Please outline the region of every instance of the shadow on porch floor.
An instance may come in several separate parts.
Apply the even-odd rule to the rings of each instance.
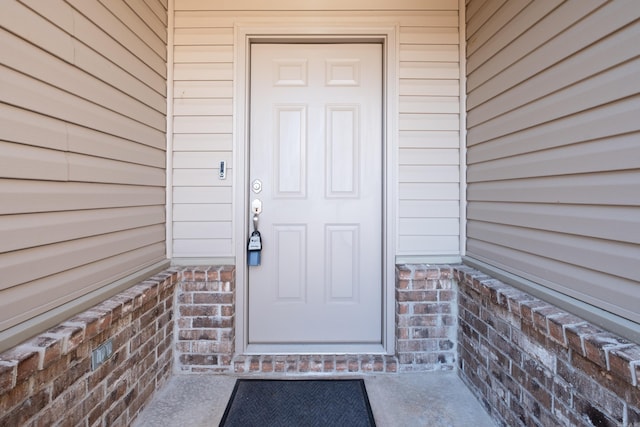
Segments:
[[[458,377],[456,371],[368,375],[363,376],[376,422],[378,427],[457,426],[492,427],[496,426],[482,406]],[[133,424],[134,427],[179,426],[183,427],[218,426],[237,377],[230,375],[192,375],[174,375],[164,387],[159,391]],[[301,376],[285,378],[302,378]],[[277,378],[272,375],[267,378]]]

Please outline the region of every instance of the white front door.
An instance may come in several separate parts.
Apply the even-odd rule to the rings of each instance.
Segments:
[[[383,291],[382,268],[382,45],[372,44],[252,44],[251,49],[250,86],[250,184],[260,180],[261,192],[251,187],[249,205],[257,198],[263,203],[258,225],[263,243],[260,265],[248,269],[248,343],[266,351],[316,350],[351,351],[382,343],[382,295]]]

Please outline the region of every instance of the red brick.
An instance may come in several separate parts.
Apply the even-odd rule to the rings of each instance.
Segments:
[[[217,315],[218,310],[217,306],[213,305],[208,305],[186,306],[183,305],[178,307],[179,312],[181,316],[194,317],[208,316],[212,316]]]
[[[604,332],[602,330],[592,325],[587,323],[582,323],[584,324],[570,325],[565,327],[565,335],[567,339],[568,346],[573,350],[584,356],[585,355],[583,343],[583,337],[594,334],[600,333]]]
[[[17,374],[17,361],[0,361],[0,395],[4,394],[9,390],[15,387]]]
[[[39,353],[32,346],[23,346],[21,345],[10,350],[4,353],[0,354],[0,361],[13,362],[14,360],[17,364],[16,379],[16,383],[20,383],[35,373],[38,369],[40,357]]]
[[[11,425],[22,426],[31,418],[43,409],[50,401],[49,391],[45,389],[33,393],[18,406],[8,415],[8,419],[6,422],[1,420],[3,425],[9,426]]]
[[[66,325],[64,323],[47,331],[44,336],[55,338],[62,341],[62,354],[67,354],[76,348],[84,339],[84,328],[80,326]]]
[[[583,324],[585,322],[583,320],[571,314],[564,313],[548,317],[548,324],[549,334],[550,338],[561,344],[566,347],[568,346],[567,340],[564,331],[565,327],[573,325]]]
[[[609,350],[609,369],[633,385],[637,387],[639,380],[638,375],[640,368],[640,345],[635,345],[624,348]]]
[[[32,391],[30,385],[28,381],[20,381],[11,389],[6,393],[0,394],[0,414],[7,413],[18,404],[27,399]]]
[[[556,307],[552,306],[547,307],[533,308],[532,312],[533,320],[534,327],[539,331],[547,335],[549,334],[549,329],[547,320],[549,316],[564,314],[565,312]]]
[[[606,353],[610,350],[623,346],[629,346],[631,343],[627,340],[621,338],[609,333],[603,333],[601,334],[587,335],[583,337],[584,354],[588,359],[602,367],[608,368],[607,355]]]
[[[539,309],[548,307],[552,307],[548,303],[538,300],[533,300],[529,301],[523,301],[520,306],[521,315],[523,322],[533,324],[534,320],[533,315],[534,309]]]

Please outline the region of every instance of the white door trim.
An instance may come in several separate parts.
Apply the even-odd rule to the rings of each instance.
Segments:
[[[395,354],[395,268],[397,205],[398,97],[398,54],[399,50],[398,27],[397,23],[382,23],[378,22],[354,23],[348,26],[338,25],[328,19],[299,22],[241,23],[235,25],[234,76],[234,157],[233,162],[234,176],[234,235],[236,259],[236,311],[235,315],[236,353],[249,354],[260,351],[248,347],[247,336],[248,300],[247,295],[246,237],[249,228],[248,217],[249,181],[248,177],[249,77],[250,45],[257,42],[339,41],[350,42],[380,41],[383,45],[383,139],[384,148],[383,181],[383,326],[383,343],[378,349],[367,349],[367,353]]]

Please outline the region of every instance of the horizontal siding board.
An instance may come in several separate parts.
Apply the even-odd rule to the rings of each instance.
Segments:
[[[436,149],[432,148],[426,149],[407,149],[409,148],[399,150],[399,165],[458,165],[460,158],[459,149]]]
[[[459,60],[459,50],[457,45],[400,45],[399,58],[401,62],[447,62],[445,63],[456,62]]]
[[[422,27],[404,26],[400,28],[399,37],[400,44],[441,44],[457,45],[459,42],[459,35],[457,25],[448,28],[446,27]]]
[[[429,96],[400,96],[399,101],[399,113],[419,113],[459,114],[460,109],[459,98],[457,97]]]
[[[8,288],[35,280],[63,271],[79,267],[146,246],[164,241],[165,235],[164,224],[142,227],[137,229],[84,238],[71,241],[58,243],[51,245],[32,248],[0,254],[0,271],[2,271],[3,280],[0,289]]]
[[[556,120],[531,128],[520,130],[516,133],[493,139],[490,141],[477,144],[469,144],[467,155],[467,161],[471,164],[498,158],[514,156],[535,151],[555,148],[591,140],[604,139],[612,135],[625,134],[637,132],[640,126],[636,119],[640,114],[640,94],[625,99]]]
[[[402,79],[400,81],[399,88],[400,96],[432,96],[455,97],[459,96],[460,89],[458,80],[419,79]]]
[[[398,236],[398,255],[459,255],[460,251],[459,242],[459,238],[456,234],[451,236]]]
[[[220,162],[223,161],[229,165],[227,173],[231,173],[232,153],[224,151],[222,152],[210,151],[208,152],[175,152],[173,155],[173,168],[193,169],[197,168],[204,169],[209,168],[218,169]]]
[[[94,23],[120,44],[154,70],[159,75],[166,78],[166,47],[163,48],[159,38],[156,43],[152,43],[148,40],[143,40],[115,16],[105,7],[97,2],[88,2],[85,0],[64,0]],[[159,51],[155,51],[149,46],[155,44]]]
[[[516,204],[479,202],[469,206],[467,214],[468,221],[475,221],[508,225],[516,227],[526,227],[546,231],[563,233],[635,244],[640,244],[640,216],[637,216],[637,207],[605,206],[542,204],[520,203]]]
[[[5,141],[19,143],[57,150],[66,150],[68,146],[67,141],[67,125],[63,122],[47,117],[42,116],[33,112],[5,104],[0,104],[0,140]]]
[[[511,64],[477,89],[479,93],[484,93],[484,97],[490,98],[522,81],[532,77],[549,67],[554,66],[564,58],[577,53],[603,38],[638,19],[640,15],[640,10],[628,11],[629,6],[624,2],[609,2],[597,13],[592,14],[560,34],[555,38],[520,60]],[[470,99],[477,88],[475,74],[471,73],[468,80],[469,95]],[[572,9],[567,12],[568,19],[573,20],[578,11],[572,2]],[[587,9],[589,2],[578,2]],[[540,34],[547,38],[550,31]]]
[[[636,79],[640,65],[640,58],[638,58],[568,87],[544,98],[485,122],[469,129],[468,138],[475,143],[512,133],[520,129],[524,129],[612,102],[640,92],[640,79]]]
[[[489,25],[491,17],[498,11],[502,9],[507,0],[495,0],[491,1],[483,2],[482,6],[478,5],[475,7],[468,7],[468,13],[474,18],[467,22],[466,28],[467,36],[470,37],[474,35],[478,29],[485,25]]]
[[[0,214],[24,214],[40,212],[66,211],[84,209],[99,209],[119,207],[159,205],[164,206],[165,196],[165,191],[163,187],[148,187],[128,185],[100,184],[62,182],[51,182],[31,180],[12,180],[0,178],[0,192],[4,201],[0,205]]]
[[[165,138],[162,130],[152,128],[137,121],[50,86],[44,83],[16,72],[7,68],[0,66],[0,83],[3,87],[0,97],[0,101],[46,115],[133,140],[144,144],[160,148],[165,146]]]
[[[167,38],[162,36],[164,25],[155,28],[161,33],[156,32],[152,27],[156,21],[155,17],[148,9],[144,10],[145,4],[139,1],[137,3],[138,7],[137,10],[148,17],[146,20],[142,19],[128,3],[126,0],[98,0],[107,10],[142,41],[166,62],[167,56],[166,48]]]
[[[303,10],[343,10],[347,11],[358,10],[458,10],[458,0],[430,0],[426,1],[412,0],[397,0],[391,3],[385,0],[352,0],[348,1],[334,0],[326,0],[320,3],[307,3],[294,0],[280,0],[269,4],[269,9],[278,11]],[[259,11],[265,8],[263,0],[222,0],[215,4],[215,10],[240,11],[244,10]],[[213,8],[209,0],[181,0],[176,2],[176,10],[205,11]]]
[[[132,0],[125,0],[125,2],[130,9],[141,19],[139,24],[134,24],[133,28],[138,30],[138,26],[148,26],[153,32],[162,42],[161,48],[166,51],[167,39],[167,11],[162,7],[157,7],[160,3],[152,1],[153,8],[146,1]]]
[[[164,26],[165,30],[166,30],[168,22],[168,15],[167,11],[168,7],[166,0],[161,1],[153,0],[144,0],[145,3],[149,8],[158,18]],[[136,2],[136,0],[128,0],[128,2]]]
[[[116,67],[113,63],[85,45],[79,45],[76,49],[75,61],[75,65],[98,78],[113,87],[133,97],[157,111],[166,114],[166,86],[159,84],[151,85],[154,81],[155,74],[147,78],[135,76],[120,67]]]
[[[518,203],[523,202],[546,203],[583,204],[633,206],[640,206],[640,194],[637,190],[637,184],[640,180],[640,171],[621,171],[608,173],[543,177],[506,181],[482,182],[469,181],[467,196],[468,202],[481,201],[497,201]]]
[[[163,206],[144,206],[139,207],[59,212],[36,213],[27,215],[8,215],[0,216],[0,252],[6,252],[23,249],[77,239],[88,236],[92,236],[126,230],[151,224],[164,224],[165,218]]]
[[[400,236],[457,236],[459,231],[459,221],[455,218],[400,218],[398,226]]]
[[[73,31],[77,38],[81,40],[85,43],[93,50],[111,59],[112,64],[109,68],[116,66],[121,68],[126,72],[136,77],[136,79],[154,89],[158,94],[166,94],[166,63],[162,64],[161,68],[157,69],[151,64],[145,62],[127,49],[95,24],[79,12],[74,15],[74,28],[67,31]],[[155,67],[160,66],[159,62]]]
[[[460,213],[460,202],[456,200],[400,200],[398,208],[398,214],[400,218],[458,218]]]
[[[132,274],[138,270],[154,264],[163,260],[165,252],[164,244],[159,243],[134,250],[118,254],[112,257],[73,269],[60,272],[47,277],[23,284],[19,287],[0,290],[0,312],[4,314],[0,321],[0,330],[4,330],[17,323],[25,321],[37,315],[71,301],[101,287]]]
[[[127,94],[119,91],[77,68],[52,56],[44,54],[40,49],[16,37],[12,38],[0,36],[0,48],[7,54],[3,61],[3,65],[12,68],[38,80],[72,94],[130,117],[136,117],[138,121],[141,121],[160,130],[165,130],[165,120],[163,114],[138,101]]]
[[[28,179],[55,180],[64,181],[68,179],[68,165],[67,158],[64,152],[35,147],[3,142],[0,141],[0,170],[3,178],[20,179]]]
[[[459,133],[458,131],[399,131],[399,148],[452,148],[459,149],[460,144]]]
[[[174,133],[233,133],[233,118],[230,116],[175,116],[173,125],[174,125]]]
[[[25,6],[15,1],[5,1],[2,5],[2,12],[0,15],[0,28],[15,34],[33,44],[59,57],[68,62],[72,62],[74,57],[74,42],[71,36],[60,31],[48,20],[34,13]],[[69,25],[73,25],[73,19],[67,14],[61,11],[50,15],[64,21]],[[42,2],[49,10],[53,2]],[[1,31],[2,38],[7,37],[5,31]]]
[[[550,288],[611,312],[615,312],[624,317],[636,322],[640,322],[640,313],[637,309],[640,304],[640,295],[637,291],[637,280],[630,280],[619,277],[597,272],[585,267],[564,264],[548,257],[541,257],[510,250],[506,248],[474,240],[468,240],[468,255],[478,259],[491,262],[499,267],[532,281],[541,283]],[[601,285],[606,282],[606,286]]]
[[[174,116],[232,116],[233,112],[233,100],[230,98],[203,98],[201,99],[176,99],[173,104]]]
[[[190,64],[174,64],[174,79],[177,80],[233,80],[233,63],[202,63]]]
[[[459,129],[460,123],[458,114],[400,114],[399,121],[399,128],[403,131],[428,131],[432,130],[439,131],[455,131]]]
[[[392,10],[383,12],[368,9],[357,11],[357,14],[333,10],[319,11],[315,10],[309,11],[275,11],[271,10],[249,11],[235,11],[213,10],[190,11],[176,10],[174,21],[175,28],[211,28],[215,27],[232,28],[234,19],[241,20],[250,20],[255,23],[270,22],[277,20],[289,20],[294,19],[298,22],[317,22],[319,18],[328,18],[337,23],[362,23],[374,20],[397,23],[404,26],[431,27],[458,27],[458,15],[457,10],[429,10],[405,12],[398,10]]]
[[[173,94],[176,99],[185,98],[231,98],[233,95],[233,83],[230,81],[174,81],[174,92]]]
[[[206,187],[174,186],[173,191],[173,202],[177,204],[188,203],[188,204],[207,203],[219,203],[227,200],[231,200],[233,194],[231,186],[223,187],[214,187],[210,186]]]
[[[456,62],[401,62],[399,69],[399,77],[402,79],[458,79],[460,74],[459,64]]]
[[[640,46],[637,42],[640,33],[640,29],[636,26],[630,26],[598,42],[587,49],[579,52],[558,63],[554,67],[536,75],[516,85],[510,90],[483,102],[480,106],[476,104],[481,97],[471,94],[468,99],[468,106],[474,110],[468,116],[468,125],[471,127],[500,115],[587,78],[598,75],[614,65],[621,64],[640,55]]]
[[[220,180],[218,174],[219,173],[217,165],[207,169],[195,169],[191,168],[187,169],[174,169],[173,175],[174,177],[173,183],[177,186],[218,186],[225,187],[233,185],[230,179]]]
[[[64,156],[64,153],[57,153],[51,150],[67,151],[120,160],[162,168],[165,164],[165,151],[135,143],[121,138],[63,122],[28,111],[6,105],[0,105],[0,140],[16,142],[33,147],[50,148],[48,152],[54,157]],[[41,174],[33,164],[28,168]]]
[[[467,44],[466,49],[469,55],[473,54],[482,46],[493,41],[492,35],[494,29],[501,29],[506,26],[515,19],[522,18],[520,15],[522,10],[532,3],[536,3],[531,0],[524,0],[515,2],[493,2],[492,5],[500,5],[499,9],[488,16],[483,16],[479,14],[473,15],[473,19],[470,19],[466,27]],[[554,7],[553,3],[557,4],[562,0],[549,0],[537,3],[543,3],[549,7]],[[531,15],[529,10],[523,15],[530,16],[529,22],[537,22],[536,16]],[[481,8],[483,13],[492,7]]]
[[[233,141],[232,134],[175,134],[173,137],[173,147],[175,152],[182,151],[231,151]]]
[[[399,168],[399,182],[404,183],[437,182],[459,182],[459,166],[455,165],[456,166],[426,165],[421,165],[417,166],[413,165],[401,165]]]
[[[76,154],[69,154],[69,179],[73,181],[83,182],[109,183],[148,186],[163,186],[166,180],[165,172],[164,168],[157,168],[118,161]]]
[[[183,46],[174,46],[174,64],[193,63],[229,63],[233,62],[233,54],[234,56],[233,46],[229,45],[187,45]]]
[[[174,204],[174,222],[187,221],[232,221],[232,208],[231,204],[225,203],[200,203],[196,204]]]
[[[510,38],[516,35],[510,27],[505,28],[505,42],[509,44],[494,52],[481,50],[469,56],[468,65],[467,91],[471,92],[480,86],[492,81],[501,87],[499,76],[508,68],[512,74],[517,75],[516,70],[520,71],[520,79],[524,80],[551,65],[557,60],[557,55],[564,50],[560,47],[549,52],[549,44],[545,48],[541,47],[602,5],[600,0],[589,0],[578,2],[564,2],[556,9],[537,22],[529,21],[528,9],[525,9],[521,20],[514,21],[520,34],[514,38]],[[532,5],[538,10],[548,11],[548,7],[556,5],[554,3],[540,2],[533,2]],[[582,37],[586,43],[583,48],[598,38],[592,39],[592,31],[587,31],[591,34],[583,33]],[[521,64],[524,58],[533,69],[523,69]],[[543,64],[533,64],[529,63],[535,58]],[[546,56],[541,56],[539,51],[546,51]],[[494,35],[494,39],[499,38]],[[518,67],[513,66],[518,63]]]
[[[31,8],[38,12],[46,15],[47,19],[44,24],[37,24],[37,28],[48,30],[47,36],[52,40],[56,40],[62,37],[68,37],[69,41],[68,53],[61,54],[59,47],[52,48],[49,41],[44,43],[39,39],[35,42],[31,36],[36,25],[28,25],[27,19],[34,19],[21,16],[18,22],[20,26],[14,33],[26,39],[35,45],[70,63],[75,65],[93,75],[98,76],[106,82],[126,93],[149,92],[147,96],[155,99],[150,105],[157,109],[163,107],[161,102],[157,102],[155,98],[160,94],[164,94],[166,85],[163,76],[156,73],[149,74],[150,68],[134,55],[128,51],[68,4],[60,0],[41,1],[37,0],[22,0]],[[48,20],[52,22],[65,32],[57,30]],[[27,34],[22,34],[26,28],[31,29]],[[29,17],[38,15],[29,13]],[[73,38],[83,41],[78,43]],[[109,58],[114,55],[117,59]],[[138,83],[131,84],[132,80]],[[142,100],[147,98],[138,98]]]
[[[640,265],[637,261],[640,257],[640,246],[636,244],[623,243],[602,239],[594,239],[584,236],[578,236],[561,233],[548,232],[543,230],[510,226],[476,221],[469,221],[467,231],[470,239],[490,242],[497,245],[507,247],[520,252],[554,259],[567,264],[587,266],[591,269],[610,275],[622,277],[632,280],[637,280],[640,276]]]
[[[225,239],[221,238],[219,239],[174,239],[173,248],[174,257],[179,258],[217,257],[222,257],[233,256],[233,243],[232,239]]]
[[[67,127],[68,148],[70,152],[108,159],[157,168],[164,168],[166,164],[166,153],[163,147],[152,147],[107,134],[82,127],[68,124]]]
[[[233,28],[176,28],[174,32],[174,46],[188,45],[192,46],[201,45],[233,45],[234,41],[234,35]]]
[[[174,239],[218,239],[222,238],[227,239],[231,239],[233,234],[232,222],[228,221],[202,221],[198,222],[175,222],[173,226],[173,235]]]
[[[436,183],[432,182],[422,183],[399,183],[399,200],[460,200],[460,189],[458,183]]]
[[[593,141],[520,155],[516,157],[503,158],[476,164],[469,166],[467,175],[469,180],[476,182],[534,177],[606,172],[610,171],[636,169],[640,170],[640,145],[638,141],[640,132]]]

